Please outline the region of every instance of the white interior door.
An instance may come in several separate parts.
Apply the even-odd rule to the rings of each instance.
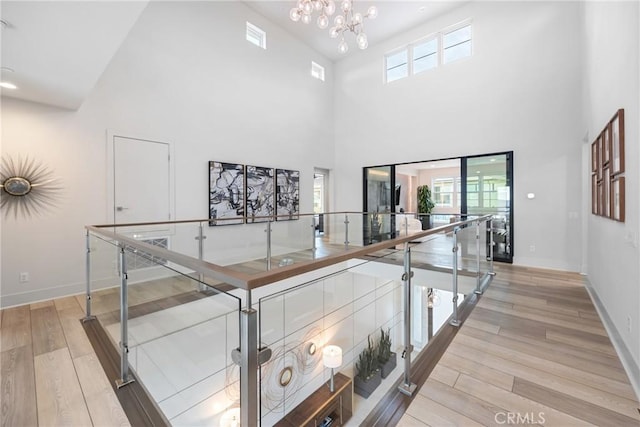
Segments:
[[[170,144],[161,142],[113,135],[114,181],[114,220],[115,224],[147,222],[157,222],[171,220],[171,189]]]

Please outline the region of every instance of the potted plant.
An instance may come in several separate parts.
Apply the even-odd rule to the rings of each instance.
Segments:
[[[381,328],[381,334],[378,345],[377,349],[377,353],[378,361],[380,368],[382,378],[386,378],[393,370],[396,366],[396,353],[391,351],[390,328],[386,332]]]
[[[368,341],[368,346],[360,354],[355,366],[357,371],[354,381],[354,392],[365,398],[369,397],[381,383],[381,378],[379,366],[377,350],[373,345],[369,336]]]
[[[419,217],[422,222],[422,229],[425,230],[431,228],[431,224],[430,217],[431,212],[435,206],[435,204],[432,199],[432,194],[430,189],[428,185],[422,185],[417,188],[418,208]]]

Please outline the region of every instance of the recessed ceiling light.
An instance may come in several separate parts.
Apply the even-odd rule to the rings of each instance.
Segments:
[[[426,6],[420,6],[418,9],[419,12],[424,12],[426,10]]]
[[[0,87],[7,89],[17,89],[17,86],[9,82],[2,81],[1,83],[0,81]]]
[[[494,158],[490,159],[490,162],[495,162],[496,160],[497,159]]]
[[[479,170],[477,170],[476,173],[479,174],[482,172]]]

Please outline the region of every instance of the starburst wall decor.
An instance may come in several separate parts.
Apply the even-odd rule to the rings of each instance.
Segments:
[[[39,214],[55,205],[61,190],[58,181],[54,178],[53,171],[35,159],[23,158],[14,159],[10,157],[5,157],[0,164],[0,209],[7,215],[13,214],[16,219],[18,216],[29,217]]]

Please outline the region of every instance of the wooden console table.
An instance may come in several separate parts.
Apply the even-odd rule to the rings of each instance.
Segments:
[[[335,392],[331,393],[325,381],[325,383],[297,406],[275,425],[278,427],[289,427],[293,426],[300,427],[327,427],[342,426],[351,418],[352,414],[353,386],[352,379],[338,372],[334,377]]]

